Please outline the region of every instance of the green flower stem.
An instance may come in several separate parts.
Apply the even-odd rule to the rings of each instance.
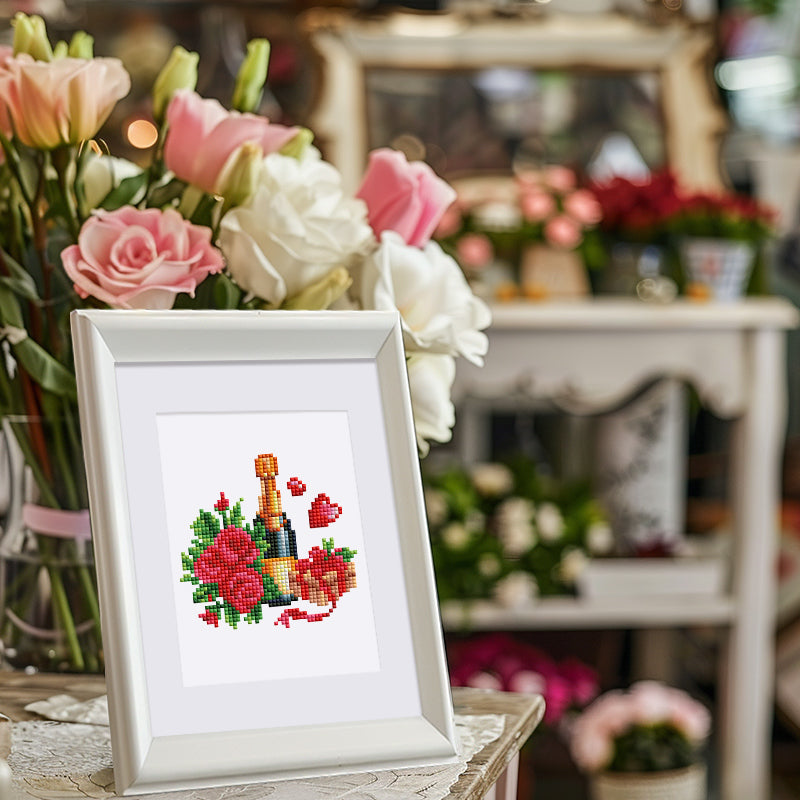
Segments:
[[[85,660],[81,649],[69,603],[58,566],[52,565],[47,568],[50,579],[53,604],[58,618],[63,628],[72,664],[77,671],[85,671]]]
[[[40,492],[40,499],[44,505],[54,508],[58,508],[58,502],[51,486],[51,482],[47,477],[35,453],[33,448],[25,435],[19,428],[19,423],[12,422],[12,428],[24,456],[26,464],[30,466]]]
[[[63,208],[65,212],[65,220],[73,242],[77,242],[80,230],[79,214],[75,197],[68,179],[70,168],[74,163],[76,172],[78,168],[74,156],[74,151],[72,147],[65,146],[54,149],[51,154],[51,160],[58,177],[57,183],[63,204]]]
[[[44,536],[37,536],[37,543],[42,560],[50,579],[53,606],[56,617],[64,633],[72,665],[77,671],[83,671],[85,667],[85,662],[78,638],[73,617],[56,558],[54,556],[52,545]]]
[[[84,472],[77,475],[77,480],[79,499],[77,509],[83,509],[88,507],[88,492],[85,477],[85,469],[82,454],[82,444],[76,410],[67,398],[62,398],[63,412],[69,445],[69,452],[77,455],[74,469]]]
[[[44,403],[46,417],[50,424],[51,431],[52,461],[54,468],[54,479],[63,485],[64,496],[66,508],[72,510],[79,510],[80,503],[73,465],[68,453],[65,441],[64,429],[65,421],[48,412],[56,412],[60,404],[57,399],[47,396]]]
[[[5,588],[5,605],[8,605],[8,600],[13,597],[20,588],[24,587],[25,591],[20,597],[20,601],[13,610],[21,619],[25,619],[29,608],[36,594],[39,564],[33,563],[27,563],[20,571],[13,582]],[[7,644],[13,641],[14,634],[17,629],[12,620],[6,619],[0,637]],[[17,559],[18,562],[23,562],[23,559]]]

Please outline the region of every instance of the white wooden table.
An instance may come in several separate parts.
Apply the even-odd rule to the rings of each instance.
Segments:
[[[729,632],[720,665],[720,712],[715,720],[721,744],[721,784],[724,800],[766,800],[769,796],[770,745],[774,672],[775,561],[778,537],[779,468],[781,462],[786,411],[785,330],[798,325],[798,311],[780,298],[754,298],[731,304],[703,304],[681,301],[665,306],[646,305],[634,300],[600,298],[564,303],[495,305],[488,356],[483,368],[460,362],[453,394],[460,406],[459,429],[470,441],[481,416],[467,399],[506,403],[511,399],[548,399],[563,409],[580,413],[599,412],[619,403],[648,381],[659,376],[675,376],[694,384],[703,403],[720,417],[733,418],[730,488],[735,543],[730,591],[725,595],[671,601],[642,599],[632,603],[561,598],[543,599],[529,609],[510,611],[487,604],[470,610],[471,625],[484,628],[569,629],[625,627],[650,628],[705,624],[725,626]],[[444,607],[444,625],[453,628],[462,623],[462,608]]]

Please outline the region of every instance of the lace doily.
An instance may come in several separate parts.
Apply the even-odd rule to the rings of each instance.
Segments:
[[[451,765],[364,773],[228,787],[146,795],[139,800],[296,800],[335,800],[346,796],[348,800],[407,800],[412,797],[428,800],[441,800],[464,771],[469,760],[484,747],[502,734],[505,722],[504,715],[455,715],[456,727],[460,743],[459,754],[463,760]],[[12,731],[12,751],[8,761],[14,777],[18,800],[33,798],[40,800],[67,800],[71,798],[109,798],[114,796],[111,750],[109,729],[103,726],[45,721],[27,721],[14,724]]]

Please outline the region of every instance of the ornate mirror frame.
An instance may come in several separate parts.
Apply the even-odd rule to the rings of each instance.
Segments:
[[[325,156],[341,170],[346,189],[356,189],[364,170],[368,149],[366,73],[375,68],[454,70],[505,66],[607,72],[652,72],[660,76],[660,92],[668,163],[686,185],[700,189],[716,189],[725,184],[720,163],[720,145],[728,120],[713,90],[711,71],[714,42],[712,29],[679,18],[660,24],[621,15],[555,15],[507,17],[473,17],[453,12],[432,14],[398,11],[377,17],[363,17],[346,11],[321,9],[309,14],[304,20],[313,48],[322,60],[322,86],[309,121]]]

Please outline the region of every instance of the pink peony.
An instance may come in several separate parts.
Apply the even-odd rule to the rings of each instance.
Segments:
[[[669,717],[674,702],[671,690],[662,684],[655,681],[642,681],[631,686],[630,697],[633,707],[634,719],[635,723],[648,724],[666,721]]]
[[[166,166],[179,178],[211,194],[221,192],[227,164],[231,163],[240,147],[246,143],[255,143],[265,156],[279,150],[295,137],[300,129],[270,124],[265,117],[226,110],[217,100],[202,98],[194,92],[183,89],[175,93],[167,109],[166,118],[169,128],[165,144],[164,155]]]
[[[556,211],[556,207],[555,202],[551,195],[546,192],[539,189],[534,189],[523,193],[520,199],[520,205],[522,213],[526,220],[533,222],[540,222],[546,219]]]
[[[263,580],[260,574],[253,568],[240,566],[229,578],[220,585],[220,591],[225,601],[229,603],[238,611],[243,614],[247,614],[261,598],[264,592]]]
[[[563,200],[564,210],[578,222],[587,225],[594,225],[600,222],[602,218],[602,208],[593,193],[585,189],[578,189],[566,196]]]
[[[21,54],[14,58],[6,59],[0,72],[0,100],[8,112],[19,140],[27,146],[47,150],[66,144],[76,144],[94,137],[111,112],[116,102],[130,91],[130,78],[119,59],[109,58],[79,59],[75,58],[60,58],[49,62],[36,61],[26,54]]]
[[[545,226],[544,233],[546,241],[551,245],[565,249],[571,249],[577,246],[581,241],[582,237],[581,228],[571,217],[564,215],[560,215],[550,220]]]
[[[382,148],[370,152],[368,167],[356,196],[366,203],[368,210],[368,221],[377,238],[386,230],[397,232],[408,245],[421,248],[428,243],[441,218],[456,196],[455,191],[444,181],[438,177],[428,165],[422,162],[408,162],[403,153],[387,148]]]
[[[487,266],[492,259],[494,254],[494,250],[490,241],[485,235],[475,233],[471,234],[467,234],[458,241],[456,248],[458,259],[462,266],[468,269],[478,269]]]
[[[190,224],[175,210],[140,210],[127,206],[111,212],[98,211],[81,228],[78,244],[67,247],[61,254],[64,269],[74,283],[76,292],[83,298],[91,296],[114,307],[146,309],[170,309],[174,303],[175,295],[182,292],[193,294],[196,287],[207,275],[222,271],[224,264],[221,254],[211,243],[211,229]]]

